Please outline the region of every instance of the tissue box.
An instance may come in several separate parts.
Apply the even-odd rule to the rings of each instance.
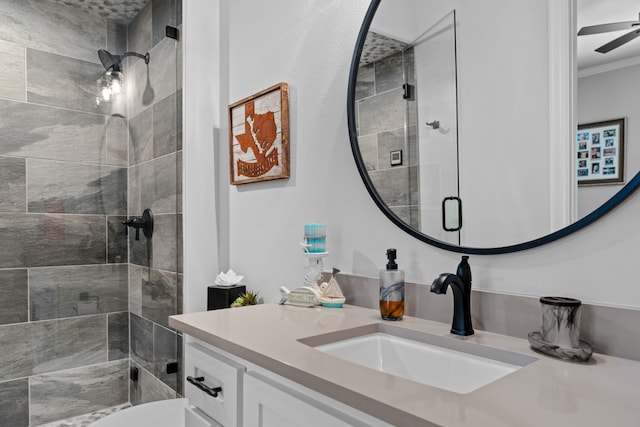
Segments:
[[[236,299],[242,294],[246,292],[246,285],[235,285],[229,287],[209,286],[207,293],[207,310],[214,310],[218,309],[229,308],[235,299]]]

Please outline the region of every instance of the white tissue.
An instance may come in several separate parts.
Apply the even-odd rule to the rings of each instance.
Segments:
[[[243,280],[244,276],[238,274],[231,269],[230,269],[225,273],[221,271],[216,278],[214,283],[218,286],[223,287],[228,287],[233,286],[239,284]]]

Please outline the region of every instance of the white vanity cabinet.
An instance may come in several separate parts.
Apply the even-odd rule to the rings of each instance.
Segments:
[[[349,426],[362,427],[387,427],[391,425],[314,391],[201,341],[190,338],[185,351],[185,377],[204,378],[202,382],[209,388],[222,387],[222,391],[214,398],[190,382],[185,381],[185,394],[189,401],[186,416],[186,427],[216,427],[220,425],[224,427],[321,427],[345,427]]]

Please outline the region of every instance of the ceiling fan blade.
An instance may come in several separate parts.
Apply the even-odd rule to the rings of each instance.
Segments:
[[[626,43],[640,36],[640,29],[629,32],[629,33],[617,38],[610,42],[596,49],[595,51],[601,53],[606,53],[621,46]]]
[[[579,36],[586,35],[596,34],[608,32],[625,30],[633,28],[635,26],[640,26],[640,21],[627,21],[625,22],[621,22],[582,27],[578,33]]]

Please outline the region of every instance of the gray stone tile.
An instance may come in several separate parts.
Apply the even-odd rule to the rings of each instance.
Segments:
[[[358,145],[360,150],[361,156],[367,170],[370,171],[378,169],[378,139],[377,141],[378,134],[371,134],[364,136],[358,137]]]
[[[123,53],[127,51],[127,26],[123,24],[118,23],[111,20],[107,20],[107,42],[106,47],[108,51],[114,54],[119,54]]]
[[[0,13],[0,39],[32,48],[93,62],[99,63],[96,52],[98,48],[106,46],[106,24],[102,19],[79,11],[72,7],[56,5],[46,1],[4,1]]]
[[[78,164],[36,159],[27,159],[28,185],[28,208],[30,213],[64,213],[126,215],[127,169],[123,167],[118,167]]]
[[[129,152],[130,152],[129,161],[130,165],[136,165],[153,158],[153,118],[152,109],[147,109],[130,119],[129,124],[130,139],[129,142],[130,147]]]
[[[129,311],[134,314],[140,317],[142,316],[142,288],[143,278],[148,282],[148,269],[135,264],[129,264]]]
[[[129,167],[128,194],[128,211],[130,216],[139,216],[142,214],[143,210],[141,202],[141,165]]]
[[[407,126],[408,136],[407,140],[408,150],[408,160],[407,164],[410,166],[416,166],[420,164],[419,153],[417,127],[418,126],[414,125]]]
[[[127,237],[124,232],[124,226],[122,222],[126,220],[126,216],[107,216],[107,263],[128,263],[128,254]]]
[[[123,360],[49,374],[31,377],[31,425],[37,425],[63,419],[126,403],[128,399],[128,360]]]
[[[151,266],[157,269],[174,272],[177,271],[177,225],[178,227],[177,216],[174,214],[154,215],[154,234],[152,240]]]
[[[378,94],[394,89],[401,88],[404,82],[403,79],[403,64],[402,51],[375,62],[375,89]]]
[[[135,232],[130,232],[128,236],[129,246],[129,257],[130,263],[146,267],[153,265],[153,251],[154,249],[152,241],[157,237],[157,216],[154,215],[154,234],[151,240],[147,238],[140,232],[139,240],[135,240]]]
[[[106,315],[96,315],[69,319],[24,323],[0,326],[0,346],[3,350],[0,354],[0,381],[74,368],[107,361],[107,340]]]
[[[176,187],[177,185],[176,192],[177,192],[176,209],[177,213],[182,213],[183,209],[183,183],[182,179],[183,167],[183,152],[178,150],[177,155],[176,163],[177,173],[177,182]],[[179,230],[181,230],[181,226],[179,226]]]
[[[169,25],[177,28],[176,4],[176,0],[152,0],[152,45],[154,46],[165,38],[165,27]]]
[[[20,158],[12,158],[0,156],[0,212],[17,212],[26,213],[26,169],[25,160]]]
[[[132,362],[132,366],[137,366],[139,369],[139,380],[135,382],[130,381],[130,403],[133,405],[138,405],[155,401],[177,398],[176,392],[157,378],[150,372],[134,362]]]
[[[419,183],[419,166],[409,166],[409,175],[408,179],[409,191],[409,205],[415,206],[419,205],[420,201],[420,197],[419,190],[420,190]]]
[[[415,84],[415,53],[413,47],[410,47],[403,51],[403,55],[404,67],[408,84]]]
[[[105,162],[105,120],[104,116],[37,105],[22,103],[0,99],[0,155],[96,163],[101,164]]]
[[[403,165],[407,167],[409,159],[405,136],[404,127],[400,127],[395,129],[391,129],[377,134],[378,144],[378,161],[379,169],[387,169],[394,168],[390,163],[390,151],[402,150],[403,154]]]
[[[177,181],[176,162],[176,154],[174,153],[152,160],[141,165],[141,199],[142,207],[152,209],[154,215],[176,212]]]
[[[183,274],[178,273],[177,278],[177,313],[175,314],[183,314],[184,310],[184,299]],[[180,268],[181,272],[182,268]]]
[[[359,67],[357,76],[355,94],[355,100],[358,100],[374,95],[375,83],[375,75],[374,64],[367,64],[367,65]]]
[[[155,158],[176,152],[178,148],[178,136],[179,126],[178,121],[182,119],[178,115],[177,94],[175,93],[153,105],[153,157]]]
[[[177,391],[178,376],[177,373],[167,374],[166,369],[167,364],[173,362],[177,362],[177,344],[177,336],[176,332],[165,328],[154,323],[154,361],[153,359],[154,370],[153,374],[172,389]]]
[[[183,86],[183,46],[182,39],[179,38],[177,45],[176,60],[177,62],[176,67],[177,71],[176,82],[178,90],[182,90]],[[182,26],[178,26],[179,35],[182,34]],[[179,1],[178,4],[181,5],[183,1]],[[181,18],[179,15],[179,19]]]
[[[26,101],[26,82],[25,67],[26,55],[24,46],[19,45],[5,41],[0,39],[0,97],[21,101]]]
[[[106,163],[110,165],[128,166],[128,124],[126,118],[118,116],[111,116],[106,118]]]
[[[111,107],[108,103],[96,104],[97,86],[97,80],[105,71],[103,65],[66,57],[28,48],[27,53],[27,98],[29,102],[82,111],[101,114],[111,114]],[[56,84],[52,85],[51,71],[55,69]]]
[[[176,273],[159,270],[152,268],[150,273],[151,277],[149,280],[142,279],[142,316],[147,319],[164,326],[168,328],[168,316],[177,314],[177,291],[178,289]]]
[[[134,51],[143,54],[149,51],[152,46],[152,2],[150,1],[131,22],[128,27],[128,51]]]
[[[29,427],[29,380],[25,378],[19,380],[4,382],[0,382],[0,426],[15,427]]]
[[[370,171],[369,174],[379,195],[388,206],[401,206],[409,204],[409,198],[411,189],[409,187],[409,167],[394,167],[396,168],[379,171]]]
[[[34,267],[41,266],[91,264],[104,263],[106,258],[105,218],[99,216],[36,214],[23,215],[11,214],[0,214],[0,241],[5,242],[5,249],[0,252],[0,268]]]
[[[157,102],[176,92],[177,87],[176,60],[177,55],[176,40],[165,38],[150,51],[150,61],[148,65],[141,61],[134,62],[127,71],[127,93],[129,116],[132,117]]]
[[[110,361],[128,358],[129,354],[129,312],[122,312],[120,313],[111,313],[107,315],[108,323],[108,357]]]
[[[31,320],[40,320],[55,319],[104,313],[127,311],[128,307],[128,264],[103,264],[65,267],[50,267],[32,268],[29,272],[29,284]]]
[[[0,269],[0,324],[7,324],[25,322],[29,321],[28,314],[28,281],[26,269]]]
[[[130,328],[131,334],[130,345],[131,359],[151,372],[153,371],[153,322],[131,313],[130,318]]]
[[[409,206],[391,206],[390,209],[401,221],[407,224],[410,224],[411,217],[410,216]]]
[[[177,218],[177,231],[176,229],[177,237],[177,266],[176,271],[179,273],[183,273],[183,261],[184,257],[183,254],[183,215],[178,213]],[[181,295],[181,289],[179,289],[179,295]],[[181,286],[181,282],[179,282],[179,287]],[[178,306],[181,307],[181,305]]]
[[[390,91],[371,97],[359,102],[359,135],[366,135],[397,128],[404,126],[405,103],[402,97],[402,89]]]

